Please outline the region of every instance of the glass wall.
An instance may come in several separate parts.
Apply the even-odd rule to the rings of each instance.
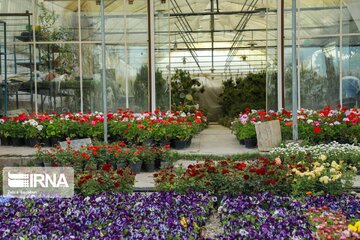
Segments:
[[[100,1],[94,0],[15,0],[1,2],[0,9],[0,43],[1,51],[7,50],[6,58],[1,54],[0,71],[2,91],[0,91],[0,114],[20,108],[29,112],[55,112],[102,111],[103,107],[101,82],[102,74],[101,22],[100,13]],[[139,112],[149,109],[148,42],[148,31],[147,0],[130,1],[126,0],[112,1],[105,0],[105,24],[106,48],[105,52],[106,72],[107,111],[115,111],[119,108],[129,108],[134,111]],[[165,83],[160,90],[165,98],[162,104],[163,109],[167,110],[169,98],[163,93],[168,90]],[[164,43],[166,38],[162,37],[160,42]],[[163,16],[159,21],[166,22]],[[164,77],[165,81],[168,76],[165,72]],[[167,28],[162,26],[162,31]],[[18,15],[23,12],[23,16]]]
[[[357,59],[359,54],[360,5],[359,1],[353,0],[322,0],[320,1],[298,1],[297,12],[297,49],[299,96],[299,108],[320,109],[327,105],[334,106],[339,103],[343,103],[343,105],[348,107],[359,106],[360,92],[360,71]],[[292,59],[291,42],[292,38],[291,27],[291,2],[289,1],[285,6],[284,35],[285,49],[284,47],[285,83],[284,89],[285,99],[285,108],[292,109],[292,94],[291,90],[292,68]],[[270,84],[267,88],[268,109],[274,109],[274,85]],[[272,23],[270,18],[267,24]],[[269,70],[267,74],[273,74]],[[267,79],[272,79],[269,75]]]

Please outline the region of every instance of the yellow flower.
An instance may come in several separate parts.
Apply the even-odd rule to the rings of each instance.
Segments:
[[[327,156],[323,154],[320,156],[320,160],[325,161],[327,158]]]
[[[334,161],[331,162],[331,167],[336,168],[338,167],[338,164]]]
[[[313,165],[315,167],[320,166],[320,163],[318,162],[314,162]]]
[[[180,222],[181,224],[184,228],[187,228],[187,223],[188,223],[186,218],[184,217],[183,216]]]
[[[353,232],[360,233],[360,221],[357,221],[354,225],[350,224],[348,225],[348,229]]]
[[[330,178],[327,176],[322,176],[324,177],[320,177],[319,180],[321,183],[327,184],[329,182]]]

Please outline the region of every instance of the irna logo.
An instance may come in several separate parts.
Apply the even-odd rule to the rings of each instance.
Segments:
[[[5,167],[3,170],[3,195],[9,197],[18,197],[22,198],[35,197],[56,198],[63,197],[68,198],[73,196],[74,192],[74,169],[70,167]]]
[[[8,172],[8,186],[11,188],[34,188],[41,187],[46,188],[50,186],[51,187],[57,188],[64,187],[68,188],[70,186],[69,185],[65,176],[65,174],[54,174],[56,173],[50,174],[45,173],[43,174],[30,174],[12,173]]]

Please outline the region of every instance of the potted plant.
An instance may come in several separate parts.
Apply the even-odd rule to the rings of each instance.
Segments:
[[[189,125],[183,124],[171,124],[169,127],[170,132],[172,140],[171,141],[171,146],[175,148],[176,149],[182,149],[187,147],[190,140],[192,136],[191,132],[191,128]]]
[[[244,140],[245,147],[249,148],[253,148],[257,146],[257,143],[255,126],[254,124],[250,122],[250,123],[243,124],[240,129],[237,136],[239,140]]]

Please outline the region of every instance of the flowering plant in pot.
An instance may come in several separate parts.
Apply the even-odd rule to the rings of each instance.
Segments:
[[[99,170],[89,171],[78,175],[75,182],[77,191],[84,195],[90,196],[90,195],[102,193],[107,192],[117,193],[118,192],[132,192],[135,179],[135,175],[129,168],[114,170],[111,164],[102,164]]]

